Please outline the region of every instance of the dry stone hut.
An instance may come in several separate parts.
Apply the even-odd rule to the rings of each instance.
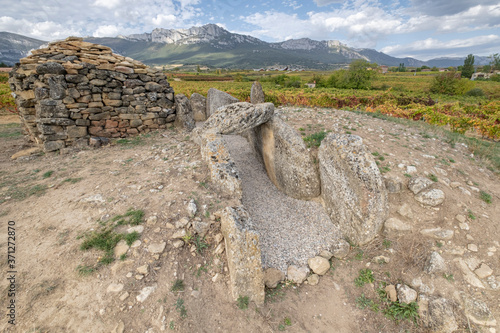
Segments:
[[[80,38],[70,37],[63,41],[51,43],[45,48],[32,51],[31,55],[21,60],[10,73],[9,81],[24,128],[31,139],[36,143],[42,145],[45,151],[54,151],[70,146],[86,146],[91,138],[118,138],[166,127],[166,124],[175,120],[174,92],[163,73],[130,58],[114,54],[109,47],[85,42]]]

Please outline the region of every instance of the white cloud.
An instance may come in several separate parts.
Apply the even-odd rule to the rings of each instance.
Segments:
[[[256,13],[247,17],[241,17],[239,18],[260,28],[251,32],[250,34],[256,37],[264,38],[267,37],[272,39],[275,41],[281,41],[289,39],[301,38],[311,34],[311,28],[309,22],[298,18],[297,14],[289,15],[291,14],[282,13],[274,11],[269,11],[262,13]]]
[[[120,4],[120,0],[96,0],[94,3],[95,6],[102,7],[109,9],[111,9],[115,8]]]
[[[97,28],[93,34],[94,37],[114,37],[120,34],[124,34],[122,28],[115,25],[102,25]]]
[[[175,23],[177,20],[176,16],[172,14],[160,14],[158,15],[152,19],[152,21],[155,26],[162,27],[167,27]]]
[[[314,0],[315,3],[319,6],[325,6],[334,3],[342,3],[345,1],[341,0]]]

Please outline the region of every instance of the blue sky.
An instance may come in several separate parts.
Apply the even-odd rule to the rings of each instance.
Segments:
[[[269,42],[283,41],[288,39],[307,38],[318,40],[337,40],[352,47],[372,48],[397,57],[408,56],[423,60],[439,57],[454,56],[463,57],[470,53],[487,56],[500,51],[500,0],[351,0],[347,1],[329,0],[302,1],[296,0],[278,0],[252,1],[230,0],[219,1],[211,0],[84,0],[75,1],[59,0],[0,0],[0,31],[7,31],[45,40],[62,39],[71,35],[104,37],[149,32],[155,28],[177,29],[210,23],[215,23],[232,32],[250,35]]]

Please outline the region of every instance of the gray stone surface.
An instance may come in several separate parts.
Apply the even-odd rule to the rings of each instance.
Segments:
[[[443,333],[453,333],[459,328],[455,317],[454,308],[454,304],[450,300],[443,298],[434,298],[430,299],[426,297],[421,296],[419,302],[419,313],[425,327],[429,329],[430,332]]]
[[[176,117],[174,123],[176,127],[185,129],[185,130],[189,131],[193,130],[195,126],[195,122],[193,118],[193,113],[191,109],[191,106],[188,99],[185,95],[181,94],[175,94],[176,113]]]
[[[302,138],[296,131],[276,115],[271,120],[247,133],[247,138],[250,144],[257,156],[263,164],[272,183],[280,190],[284,193],[293,198],[300,199],[309,199],[319,196],[321,190],[319,174],[312,158],[306,147]]]
[[[424,268],[424,270],[428,273],[440,273],[445,271],[447,267],[446,268],[446,263],[445,261],[440,254],[434,251],[431,254],[429,259]]]
[[[218,108],[207,120],[203,126],[202,131],[213,130],[217,133],[228,135],[233,134],[240,134],[264,123],[270,120],[274,113],[274,106],[272,103],[254,104],[243,102],[238,102]]]
[[[238,99],[226,93],[221,91],[214,88],[210,88],[207,93],[206,110],[206,114],[207,118],[211,116],[219,107],[239,102]]]
[[[464,293],[461,294],[463,301],[466,315],[469,320],[474,323],[479,325],[486,326],[496,326],[497,322],[486,303],[480,300],[472,298],[468,296]]]
[[[408,184],[408,188],[415,194],[417,194],[430,186],[434,183],[433,181],[427,178],[423,177],[414,177],[412,178],[411,178]]]
[[[408,286],[403,284],[398,284],[396,287],[398,296],[398,300],[400,303],[404,303],[409,304],[417,300],[417,292]]]
[[[265,101],[265,97],[261,84],[257,81],[256,81],[252,84],[250,98],[252,104],[257,104],[266,102]]]
[[[251,220],[249,215],[242,205],[234,208],[230,207],[225,208],[221,213],[221,230],[224,237],[230,277],[231,292],[234,300],[241,296],[247,296],[258,305],[263,304],[265,299],[264,282],[264,276],[262,268],[261,253],[258,234],[253,229]]]
[[[445,195],[443,191],[439,189],[431,189],[429,190],[425,190],[418,193],[415,197],[416,200],[424,205],[430,206],[434,207],[439,205],[444,202],[445,198]]]
[[[207,162],[209,169],[211,181],[225,192],[238,198],[241,199],[242,195],[242,187],[241,180],[233,160],[232,160],[224,140],[222,136],[210,131],[203,133],[200,137],[201,145],[201,154],[203,159]]]
[[[379,170],[372,156],[364,146],[361,138],[357,136],[331,133],[323,140],[318,153],[321,182],[321,193],[326,209],[334,223],[338,224],[345,238],[356,244],[364,244],[370,241],[379,233],[388,214],[388,204],[387,191]]]
[[[269,268],[264,271],[264,282],[266,287],[269,288],[276,288],[279,283],[285,279],[285,274],[281,271],[275,268]]]
[[[193,117],[195,121],[204,121],[207,119],[206,112],[206,98],[202,95],[197,93],[193,93],[190,98],[190,105],[193,113]]]

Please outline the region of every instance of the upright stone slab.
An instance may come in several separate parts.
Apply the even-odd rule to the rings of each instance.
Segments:
[[[190,105],[193,113],[193,117],[195,121],[204,121],[207,119],[206,112],[206,98],[202,95],[197,93],[193,93],[190,98]]]
[[[239,102],[238,99],[226,93],[221,91],[214,88],[209,88],[207,95],[206,114],[207,118],[211,116],[219,107]]]
[[[251,96],[250,94],[251,103],[254,104],[264,103],[265,101],[265,97],[261,84],[257,81],[256,81],[252,84],[251,91]]]
[[[193,114],[190,103],[188,99],[185,95],[181,94],[177,94],[175,97],[176,111],[175,126],[181,128],[185,129],[188,131],[194,130],[195,124],[193,117]]]
[[[234,161],[232,161],[224,140],[222,136],[212,131],[202,133],[199,137],[202,157],[207,163],[210,173],[211,181],[223,191],[239,199],[242,197],[242,185]]]
[[[204,131],[209,130],[213,130],[217,133],[226,135],[233,134],[240,134],[246,131],[262,124],[270,120],[274,113],[274,105],[271,103],[265,103],[256,105],[245,102],[236,103],[220,107],[217,111],[212,114],[205,123],[202,129]]]
[[[358,136],[331,133],[323,140],[318,153],[321,182],[321,194],[325,207],[333,222],[339,225],[344,237],[354,244],[365,244],[374,238],[381,229],[388,213],[388,206],[387,191],[382,177],[372,155],[367,150]]]
[[[258,157],[263,163],[270,179],[277,188],[289,196],[298,199],[309,199],[319,196],[321,191],[319,174],[317,168],[300,135],[276,115],[271,120],[264,124],[255,128],[247,133],[247,138]]]
[[[230,282],[232,295],[235,301],[240,297],[247,297],[259,305],[263,304],[265,299],[264,282],[264,276],[262,268],[260,247],[258,234],[252,230],[251,221],[249,214],[242,206],[237,207],[228,207],[223,210],[221,214],[221,230],[224,237],[230,275]]]

